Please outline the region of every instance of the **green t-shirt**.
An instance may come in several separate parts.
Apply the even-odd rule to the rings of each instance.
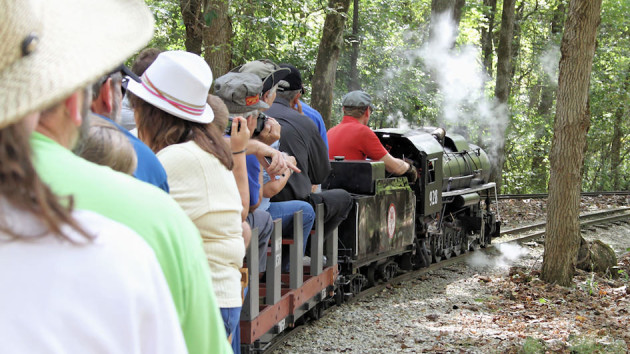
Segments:
[[[31,137],[35,167],[41,177],[57,195],[74,197],[75,208],[93,211],[125,225],[137,232],[153,249],[164,273],[172,295],[189,352],[194,353],[231,353],[232,351],[227,340],[223,322],[214,294],[209,269],[198,230],[189,218],[170,196],[161,190],[149,184],[137,180],[132,177],[92,163],[76,156],[70,151],[42,134],[35,132]]]

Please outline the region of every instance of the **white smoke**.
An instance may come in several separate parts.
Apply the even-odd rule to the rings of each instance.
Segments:
[[[509,122],[507,105],[496,103],[491,92],[492,81],[483,68],[480,49],[473,44],[454,45],[458,34],[457,27],[448,12],[432,19],[432,36],[419,48],[407,47],[396,53],[401,60],[399,64],[386,70],[383,76],[384,88],[396,82],[403,73],[412,72],[421,77],[429,76],[435,85],[420,86],[404,92],[405,96],[432,97],[425,103],[429,106],[439,105],[438,122],[427,122],[425,117],[415,117],[415,121],[406,120],[401,112],[389,113],[386,118],[386,126],[407,128],[411,125],[435,125],[445,128],[448,132],[462,134],[472,143],[482,146],[493,163],[499,162],[500,148],[503,144],[506,129]],[[392,101],[390,90],[383,89],[373,91],[375,96],[384,101]],[[416,32],[408,32],[403,35],[407,43],[418,42],[421,36]]]
[[[467,260],[468,264],[473,267],[493,267],[506,268],[512,265],[522,257],[528,254],[528,250],[525,248],[517,244],[507,243],[501,243],[494,246],[500,253],[497,255],[490,255],[485,252],[474,252]]]
[[[496,103],[494,99],[489,98],[486,92],[486,87],[491,79],[484,70],[481,61],[481,53],[478,47],[468,44],[455,46],[455,41],[457,37],[457,28],[449,12],[435,16],[431,21],[434,29],[432,38],[421,49],[420,54],[424,61],[425,66],[438,86],[441,97],[441,123],[446,129],[457,128],[459,133],[463,133],[485,148],[492,161],[496,161],[499,154],[498,148],[503,142],[506,129],[509,123],[507,106]]]
[[[539,59],[540,64],[543,70],[550,80],[555,85],[557,85],[559,71],[560,49],[557,45],[550,45],[542,54]]]

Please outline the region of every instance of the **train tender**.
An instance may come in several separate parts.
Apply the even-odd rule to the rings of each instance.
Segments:
[[[286,328],[294,326],[307,317],[318,318],[331,302],[339,303],[359,292],[365,287],[382,280],[388,280],[402,270],[411,270],[488,245],[492,237],[499,235],[500,222],[492,205],[492,192],[496,195],[495,183],[489,182],[490,160],[481,147],[468,143],[461,135],[447,134],[443,129],[422,128],[418,129],[383,129],[375,131],[381,142],[393,157],[405,159],[417,169],[418,180],[410,184],[406,177],[387,176],[383,161],[346,161],[341,158],[331,161],[332,171],[322,188],[343,188],[351,193],[354,201],[351,213],[329,240],[323,237],[323,205],[317,205],[315,227],[309,240],[311,263],[308,267],[302,264],[301,214],[295,214],[294,235],[281,235],[279,219],[275,223],[276,228],[270,244],[265,280],[259,286],[256,266],[249,274],[249,292],[246,296],[241,318],[241,347],[244,352],[263,351],[268,343]],[[281,274],[281,256],[290,256],[290,274]],[[257,246],[253,242],[248,249],[248,259],[258,259]],[[290,248],[290,252],[281,253],[283,247]]]

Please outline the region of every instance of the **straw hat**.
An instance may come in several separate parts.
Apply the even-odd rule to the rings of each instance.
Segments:
[[[153,17],[142,0],[0,0],[0,129],[18,120],[29,113],[44,109],[56,103],[110,71],[146,44],[153,35]]]
[[[199,55],[183,51],[167,51],[159,54],[155,60],[146,70],[141,77],[141,82],[129,80],[127,89],[140,98],[150,104],[170,114],[185,120],[200,123],[211,123],[215,115],[206,101],[213,78],[211,70],[208,65]]]

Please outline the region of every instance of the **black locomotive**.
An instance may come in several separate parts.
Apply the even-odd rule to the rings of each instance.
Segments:
[[[300,252],[302,236],[299,231],[291,241],[283,240],[279,232],[274,233],[268,259],[266,282],[258,287],[257,274],[250,274],[250,292],[245,302],[241,319],[243,349],[247,352],[261,350],[272,337],[302,320],[308,313],[317,319],[330,301],[341,302],[380,280],[388,280],[401,271],[414,269],[488,245],[491,239],[499,233],[500,223],[492,207],[492,195],[496,195],[495,183],[489,182],[490,160],[481,148],[469,143],[460,135],[446,134],[443,129],[422,128],[418,129],[383,129],[375,131],[381,142],[392,156],[406,159],[417,169],[419,180],[410,184],[405,177],[386,176],[384,162],[368,161],[331,161],[332,171],[322,188],[342,188],[351,193],[354,201],[350,214],[330,239],[324,240],[322,215],[323,205],[318,206],[315,229],[310,238],[311,265],[303,266]],[[281,243],[291,247],[291,270],[289,274],[280,274]],[[296,217],[295,230],[302,230],[300,217]],[[257,260],[257,255],[248,253],[248,258]],[[250,247],[250,252],[257,252],[256,247]]]
[[[485,152],[477,146],[467,143],[462,136],[453,134],[447,135],[443,129],[425,128],[412,130],[388,129],[377,130],[376,134],[391,155],[411,162],[418,171],[418,180],[410,185],[404,177],[386,177],[384,163],[371,161],[331,161],[332,171],[326,184],[327,188],[344,188],[353,195],[354,205],[349,217],[339,226],[339,260],[343,283],[348,294],[355,293],[367,284],[372,284],[380,278],[386,280],[394,276],[400,269],[407,270],[421,267],[489,244],[491,238],[499,233],[499,222],[490,207],[495,184],[489,182],[490,162]]]

